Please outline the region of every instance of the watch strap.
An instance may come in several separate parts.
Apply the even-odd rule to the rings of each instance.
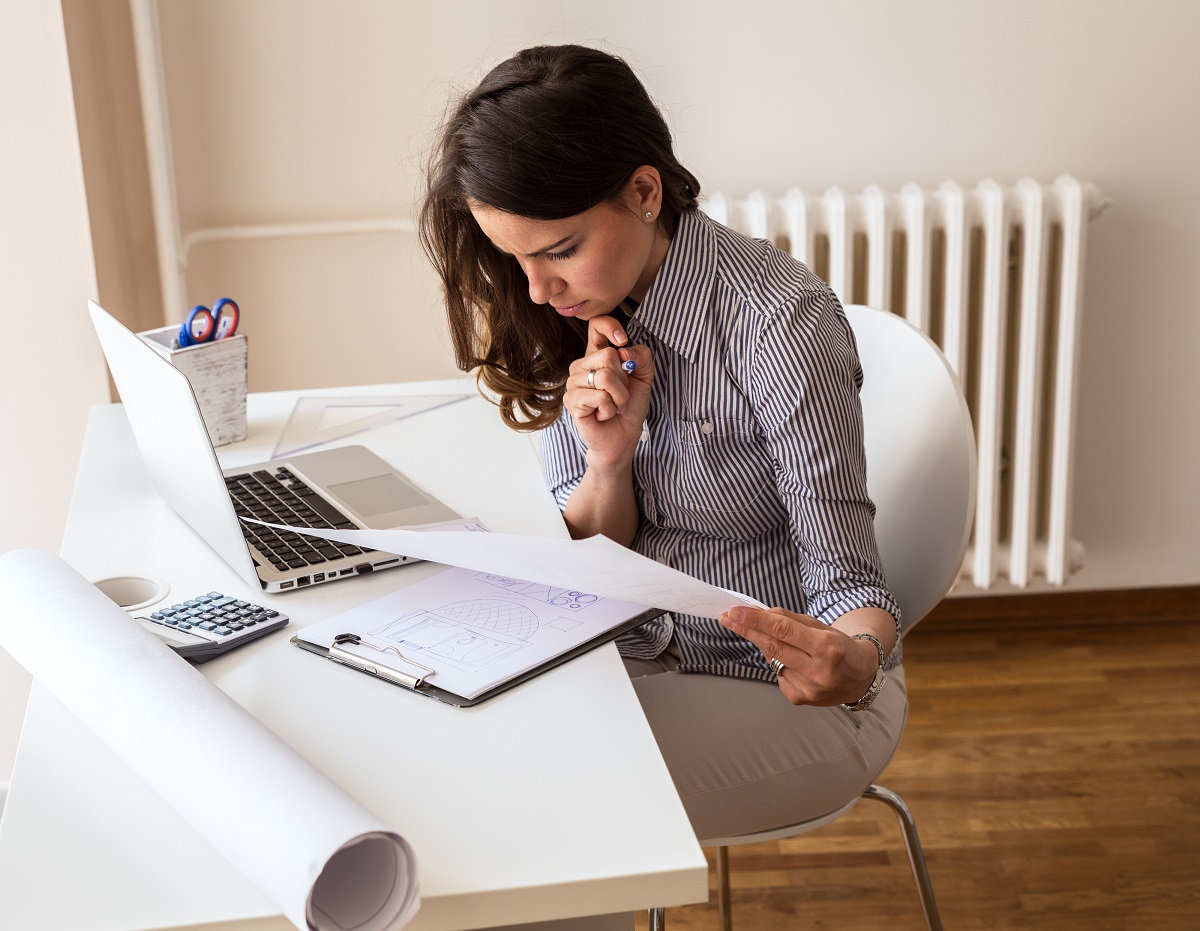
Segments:
[[[843,706],[853,712],[863,711],[870,707],[880,692],[887,678],[884,668],[886,657],[880,640],[873,635],[865,633],[852,635],[851,639],[860,640],[869,640],[875,645],[878,655],[878,666],[874,678],[867,691],[858,701],[852,704],[847,703]]]

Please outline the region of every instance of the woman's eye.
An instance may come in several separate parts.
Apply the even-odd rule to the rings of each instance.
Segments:
[[[576,250],[574,246],[563,251],[556,253],[546,253],[547,258],[552,261],[558,261],[568,259],[574,255]]]

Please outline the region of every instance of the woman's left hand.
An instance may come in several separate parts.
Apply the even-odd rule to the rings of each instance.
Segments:
[[[726,612],[719,620],[724,626],[756,645],[768,660],[777,659],[785,666],[778,676],[779,688],[792,704],[827,706],[854,703],[861,699],[872,683],[878,667],[878,653],[872,641],[851,639],[848,635],[809,616],[792,612],[779,607],[765,609],[737,606]]]
[[[587,353],[584,357],[571,363],[563,400],[564,406],[573,419],[586,448],[588,468],[609,472],[629,469],[640,439],[649,407],[651,387],[654,380],[653,358],[646,345],[630,345],[628,336],[617,319],[610,315],[600,315],[588,321]],[[634,366],[632,372],[623,368],[627,364]]]

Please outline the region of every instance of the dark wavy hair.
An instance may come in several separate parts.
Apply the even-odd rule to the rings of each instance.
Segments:
[[[589,47],[565,45],[527,48],[497,66],[451,109],[427,166],[427,185],[418,221],[420,241],[442,281],[456,362],[460,370],[478,369],[478,380],[498,397],[502,418],[513,429],[534,430],[550,426],[560,415],[568,368],[586,349],[586,323],[561,318],[548,306],[533,303],[527,281],[515,258],[495,250],[470,213],[468,200],[528,219],[555,220],[575,216],[603,202],[615,200],[639,166],[649,165],[659,170],[664,192],[659,224],[671,236],[682,212],[696,207],[700,183],[677,161],[665,120],[628,64],[619,58]]]

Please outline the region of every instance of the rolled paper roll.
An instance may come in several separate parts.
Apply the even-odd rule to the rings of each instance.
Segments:
[[[15,550],[0,556],[0,644],[49,691],[278,907],[297,928],[330,931],[399,928],[413,918],[420,905],[416,860],[408,844],[57,556],[33,550]],[[232,793],[196,792],[195,785],[225,785],[231,772],[254,773]]]

